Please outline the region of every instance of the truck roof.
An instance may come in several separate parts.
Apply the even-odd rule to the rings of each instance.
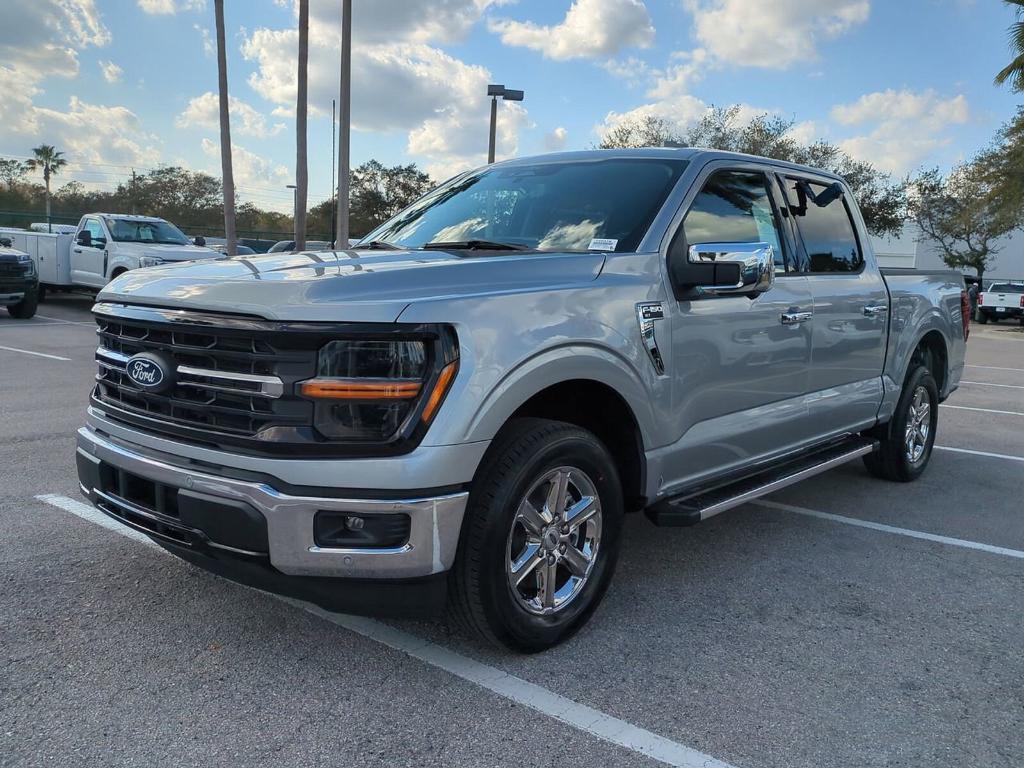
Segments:
[[[96,216],[126,220],[149,221],[166,221],[160,217],[156,217],[141,215],[117,213],[106,213],[98,212],[96,213],[85,214],[88,216]]]
[[[673,147],[648,147],[644,148],[602,149],[561,152],[523,157],[503,161],[498,164],[504,166],[531,165],[540,162],[552,162],[597,160],[611,158],[655,158],[709,161],[719,159],[725,160],[754,162],[770,164],[786,170],[809,172],[839,180],[841,177],[830,171],[780,160],[752,155],[721,150],[696,147],[677,148]]]

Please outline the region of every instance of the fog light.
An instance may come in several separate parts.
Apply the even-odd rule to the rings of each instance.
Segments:
[[[314,518],[314,541],[317,546],[327,548],[358,548],[377,549],[401,547],[408,541],[411,524],[410,517],[406,514],[356,515],[341,511],[330,511],[322,510],[317,512]]]

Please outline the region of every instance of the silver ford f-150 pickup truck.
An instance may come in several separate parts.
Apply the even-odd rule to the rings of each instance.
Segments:
[[[820,171],[755,157],[693,149],[651,149],[557,154],[505,162],[461,175],[431,192],[348,250],[241,257],[128,272],[98,296],[98,376],[76,452],[82,491],[98,508],[195,564],[238,581],[350,611],[410,614],[447,607],[470,628],[493,642],[528,652],[548,648],[581,627],[597,606],[616,566],[624,513],[643,510],[656,526],[687,525],[844,462],[861,457],[872,475],[908,482],[925,470],[935,437],[939,404],[958,386],[968,331],[962,276],[954,272],[879,271],[857,204],[843,180]]]

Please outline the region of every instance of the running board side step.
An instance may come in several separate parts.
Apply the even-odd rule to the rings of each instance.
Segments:
[[[691,526],[727,510],[786,487],[875,451],[878,446],[878,441],[857,436],[801,456],[734,483],[694,494],[678,496],[658,502],[646,509],[645,514],[654,525],[665,527]]]

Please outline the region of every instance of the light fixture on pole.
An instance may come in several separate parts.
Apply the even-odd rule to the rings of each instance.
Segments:
[[[294,184],[290,184],[285,187],[293,191],[293,223],[298,211],[298,204],[297,193],[298,187]]]
[[[489,144],[488,149],[488,164],[495,162],[496,138],[497,108],[497,100],[499,96],[506,101],[523,101],[524,97],[524,91],[520,90],[507,89],[504,85],[496,84],[488,85],[487,95],[491,97],[490,114]]]

